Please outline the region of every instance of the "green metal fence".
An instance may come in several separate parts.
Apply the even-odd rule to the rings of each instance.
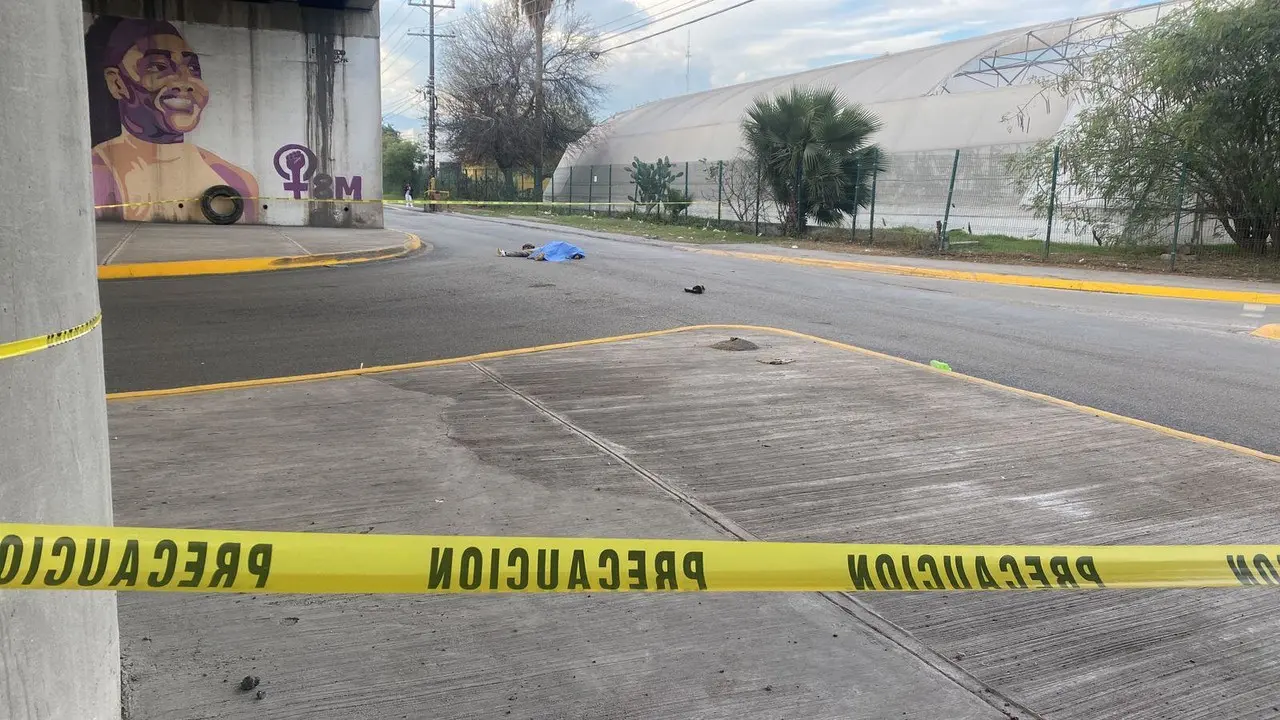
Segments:
[[[816,236],[862,243],[904,245],[914,250],[961,254],[1009,254],[1034,259],[1052,255],[1078,257],[1081,262],[1102,256],[1123,257],[1116,264],[1166,265],[1243,256],[1240,246],[1232,241],[1222,225],[1185,191],[1171,192],[1169,197],[1151,196],[1125,207],[1113,207],[1084,196],[1064,173],[1065,158],[1060,157],[1038,177],[1021,182],[1009,163],[1017,146],[894,154],[885,156],[883,172],[872,171],[869,190],[859,199],[859,212],[836,228],[812,228]],[[682,173],[671,188],[692,201],[673,221],[723,227],[759,234],[777,234],[781,210],[761,184],[761,173],[751,160],[738,159],[673,160],[673,169]],[[545,200],[574,205],[557,209],[561,212],[650,215],[656,221],[656,210],[628,200],[637,196],[627,165],[577,165],[558,168],[553,175]],[[1274,238],[1266,250],[1273,258],[1278,255]]]

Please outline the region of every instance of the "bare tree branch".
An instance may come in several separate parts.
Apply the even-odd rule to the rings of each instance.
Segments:
[[[446,149],[461,162],[496,166],[510,178],[512,171],[537,165],[539,141],[545,148],[544,161],[556,162],[567,147],[593,128],[590,109],[603,97],[604,88],[599,79],[605,63],[598,51],[597,38],[586,19],[555,8],[547,8],[543,74],[546,123],[538,122],[535,60],[537,37],[522,16],[511,12],[509,6],[483,5],[468,12],[456,23],[456,37],[443,61],[440,92],[441,125]]]

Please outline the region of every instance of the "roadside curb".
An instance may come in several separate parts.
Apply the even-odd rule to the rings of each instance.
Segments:
[[[1077,403],[1053,396],[949,370],[944,370],[916,361],[805,333],[777,327],[736,324],[701,324],[536,346],[486,352],[457,357],[298,375],[243,380],[161,389],[107,393],[106,401],[114,402],[320,381],[471,363],[564,350],[569,350],[700,331],[763,332],[824,345],[837,349],[884,360],[988,388],[998,390],[1086,414],[1150,430],[1170,436],[1280,464],[1278,455]]]
[[[614,239],[623,236],[645,245],[677,248],[687,252],[796,265],[904,276],[1050,289],[1088,292],[1251,304],[1280,305],[1280,292],[1269,292],[1204,288],[1109,281],[1098,281],[992,272],[982,272],[797,256],[791,256],[734,250],[723,250],[673,241],[653,241],[647,238],[603,231],[594,232],[550,223],[513,221],[501,218],[465,215],[476,220],[527,228],[541,229],[586,237]]]
[[[1251,332],[1250,334],[1257,337],[1274,340],[1280,340],[1280,324],[1268,324],[1260,327]]]
[[[366,250],[293,256],[263,257],[136,263],[114,265],[98,265],[97,270],[98,280],[111,280],[253,273],[330,266],[356,264],[401,258],[423,249],[425,245],[418,235],[398,230],[407,237],[401,245]]]
[[[1106,281],[1081,280],[1065,278],[956,270],[806,257],[797,257],[751,252],[689,247],[688,252],[798,265],[906,276],[1049,289],[1170,298],[1272,305],[1280,304],[1280,292],[1263,292]]]

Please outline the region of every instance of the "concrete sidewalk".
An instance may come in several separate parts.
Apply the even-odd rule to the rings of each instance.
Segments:
[[[405,242],[405,234],[394,230],[247,225],[226,226],[189,224],[104,222],[96,223],[97,258],[100,266],[252,258],[293,258],[348,253],[361,253],[399,247]]]
[[[1001,544],[1280,542],[1275,522],[1280,463],[1035,399],[1016,392],[796,336],[736,330],[762,348],[732,353],[709,347],[729,332],[699,331],[323,381],[114,400],[109,407],[117,525],[388,533],[482,534]],[[893,718],[1242,718],[1274,715],[1271,682],[1280,654],[1270,639],[1280,628],[1273,592],[1238,590],[949,593],[842,596],[813,595],[225,596],[120,593],[121,636],[131,720],[178,717]],[[235,689],[244,675],[261,676],[264,700]]]

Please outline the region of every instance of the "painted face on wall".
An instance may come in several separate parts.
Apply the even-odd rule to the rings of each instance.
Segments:
[[[175,34],[162,33],[142,37],[129,47],[115,66],[106,68],[104,73],[107,86],[114,98],[119,101],[121,123],[130,134],[153,143],[167,143],[182,142],[184,134],[196,128],[209,98],[209,91],[202,79],[199,57],[182,37]]]

